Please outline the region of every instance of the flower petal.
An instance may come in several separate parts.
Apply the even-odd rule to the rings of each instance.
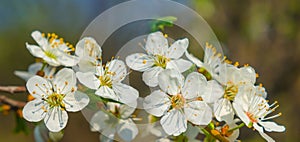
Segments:
[[[196,72],[193,72],[188,75],[185,81],[185,83],[182,89],[182,95],[187,99],[192,99],[198,97],[203,96],[206,91],[207,81],[205,77],[201,74]]]
[[[72,91],[75,91],[76,89],[76,78],[75,74],[73,70],[68,68],[63,68],[57,73],[53,81],[54,89],[56,89],[57,93],[62,94],[66,94]]]
[[[118,83],[122,81],[126,77],[127,73],[125,63],[123,61],[115,59],[116,60],[113,60],[107,64],[108,68],[108,73],[109,71],[112,75],[112,79],[113,83]]]
[[[189,40],[187,38],[183,38],[185,39],[178,40],[173,43],[170,47],[169,49],[168,47],[167,57],[171,58],[176,59],[180,58],[185,52],[187,49],[189,44]]]
[[[198,67],[203,67],[203,62],[197,58],[195,57],[191,54],[189,54],[186,50],[185,54],[187,58],[191,61]]]
[[[102,111],[97,111],[92,117],[90,121],[91,131],[97,131],[102,133],[102,135],[103,135],[109,139],[113,139],[114,138],[114,134],[116,131],[115,125],[118,123],[118,119],[117,121],[116,117],[111,117],[107,114]]]
[[[26,71],[14,71],[14,74],[24,80],[27,81],[32,77],[35,75],[33,74],[32,74]]]
[[[37,31],[33,31],[31,35],[33,39],[37,42],[40,47],[45,48],[48,44],[48,40],[44,37],[43,37],[41,32]]]
[[[58,62],[59,62],[63,65],[67,67],[71,67],[76,65],[79,61],[79,58],[75,56],[70,55],[63,53],[64,54],[60,54],[57,58]],[[62,50],[61,52],[63,52]]]
[[[112,88],[118,97],[120,99],[116,101],[119,101],[128,105],[133,104],[131,103],[136,102],[139,95],[139,92],[134,88],[128,85],[120,83],[115,83],[117,84],[113,84]]]
[[[114,100],[119,101],[119,97],[115,94],[114,90],[107,86],[101,86],[95,93],[95,94],[104,98],[106,98]]]
[[[206,94],[202,96],[203,100],[208,103],[213,103],[215,102],[222,97],[224,93],[224,89],[223,88],[218,82],[214,80],[211,80],[207,82],[207,87],[205,93]]]
[[[260,135],[266,140],[268,141],[266,142],[274,142],[276,141],[269,136],[263,132],[259,132]]]
[[[82,109],[88,105],[89,101],[89,97],[85,94],[79,91],[74,92],[76,93],[69,93],[65,96],[63,100],[65,104],[66,110],[69,111],[74,112],[82,110]]]
[[[110,125],[106,122],[109,122],[110,118],[109,115],[102,111],[97,111],[92,117],[90,121],[90,123],[91,131],[96,132],[94,131],[99,131],[99,132],[107,128],[109,129],[109,127],[106,127]]]
[[[234,104],[232,104],[235,111],[238,117],[248,126],[250,123],[251,122],[249,118],[245,113],[240,105],[235,102],[232,103]]]
[[[193,124],[200,125],[206,125],[210,123],[212,119],[212,111],[211,109],[205,102],[201,101],[194,101],[189,103],[188,103],[184,109],[185,115],[188,121],[192,122]]]
[[[161,32],[155,32],[153,33],[152,33],[148,35],[145,47],[148,54],[153,55],[165,55],[166,51],[167,53],[168,47],[168,42],[167,40]]]
[[[50,109],[46,116],[45,115],[44,122],[46,126],[49,130],[49,131],[54,132],[58,132],[62,130],[66,125],[68,120],[68,116],[67,112],[62,110],[58,107],[53,107],[55,108]]]
[[[96,73],[96,67],[98,63],[99,62],[95,59],[91,59],[93,58],[85,57],[87,58],[81,58],[79,62],[78,63],[79,71],[84,72],[91,72]]]
[[[50,82],[43,78],[39,76],[35,76],[31,78],[27,81],[26,85],[27,89],[32,96],[36,98],[42,98],[42,96],[49,96],[47,95],[52,94],[52,86]]]
[[[125,105],[125,104],[120,106],[119,112],[120,111],[121,118],[126,119],[131,116],[134,111],[135,111],[137,104],[136,102],[135,104]]]
[[[143,72],[147,70],[153,66],[154,64],[154,59],[149,56],[145,54],[141,53],[134,53],[136,54],[132,54],[126,57],[126,63],[130,68],[134,70]]]
[[[254,84],[256,81],[256,73],[254,69],[252,67],[248,66],[246,67],[244,67],[240,68],[240,72],[242,79],[240,80],[243,80],[247,82],[250,82]]]
[[[144,109],[149,113],[157,117],[159,117],[166,113],[170,106],[170,101],[167,95],[163,92],[159,90],[155,90],[157,91],[152,92],[149,96],[145,97],[143,104]]]
[[[234,113],[231,102],[229,100],[222,98],[223,99],[219,99],[216,103],[215,101],[213,108],[214,108],[214,114],[217,120],[221,122],[221,121],[225,121],[225,122],[229,123],[233,121]]]
[[[87,87],[91,89],[95,89],[94,90],[98,89],[100,85],[100,81],[99,80],[94,74],[95,73],[89,72],[86,73],[78,72],[77,71],[76,75],[80,83],[81,83]]]
[[[43,50],[39,47],[35,45],[31,45],[27,43],[26,42],[26,46],[29,51],[32,55],[36,57],[41,58],[45,57],[45,54]]]
[[[117,128],[118,130],[117,132],[120,137],[125,141],[127,142],[131,141],[135,138],[138,133],[138,129],[136,125],[131,119],[126,119],[128,120],[122,120],[118,126]]]
[[[277,124],[274,122],[264,121],[266,122],[260,121],[259,124],[264,127],[265,130],[269,132],[274,132],[272,131],[277,132],[284,132],[285,131],[285,127]]]
[[[95,59],[100,59],[102,55],[102,50],[100,46],[98,44],[94,38],[90,37],[85,37],[79,41],[76,45],[76,47],[75,54],[80,57],[84,57],[86,56],[91,57]]]
[[[154,67],[152,68],[151,68],[143,73],[142,78],[146,85],[148,85],[150,87],[154,87],[158,85],[158,74],[164,69],[160,67]]]
[[[183,72],[189,69],[192,65],[192,63],[190,61],[182,59],[177,59],[179,60],[172,60],[169,62],[167,64],[166,68],[169,69],[174,69],[182,73]]]
[[[158,79],[160,88],[165,92],[171,95],[176,95],[180,92],[184,82],[184,77],[178,72],[176,70],[166,69],[159,74]]]
[[[177,136],[186,131],[187,127],[187,119],[186,119],[184,114],[179,110],[175,109],[173,109],[170,111],[165,115],[161,118],[160,123],[162,126],[164,130],[168,135],[172,135]]]
[[[27,121],[34,122],[38,122],[42,120],[46,115],[46,112],[43,110],[47,107],[44,106],[46,105],[44,101],[40,99],[36,99],[34,100],[29,102],[24,106],[23,111],[23,116]]]

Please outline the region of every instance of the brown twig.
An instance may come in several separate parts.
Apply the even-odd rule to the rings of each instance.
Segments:
[[[12,93],[10,94],[21,92],[26,92],[26,88],[23,86],[0,86],[0,91],[5,92]]]
[[[7,104],[13,107],[22,108],[26,105],[26,103],[21,101],[17,101],[9,98],[3,95],[1,95],[0,98],[0,103]]]

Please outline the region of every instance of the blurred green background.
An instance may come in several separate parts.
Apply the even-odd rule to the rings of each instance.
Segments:
[[[212,28],[222,44],[225,53],[231,60],[240,62],[240,64],[249,64],[254,67],[260,75],[258,82],[263,84],[267,89],[269,102],[279,101],[280,106],[276,111],[284,113],[274,121],[285,125],[287,129],[285,133],[269,133],[275,140],[287,142],[298,141],[300,138],[300,129],[299,125],[300,115],[298,108],[298,104],[300,104],[300,36],[300,6],[299,1],[295,0],[282,1],[280,0],[249,0],[245,1],[231,0],[226,1],[216,0],[177,0],[177,1],[190,7],[199,12]],[[26,42],[34,43],[30,35],[33,30],[40,30],[44,32],[54,32],[68,41],[74,44],[77,42],[85,28],[93,19],[106,9],[124,1],[122,0],[53,0],[49,1],[43,0],[26,0],[22,1],[14,0],[4,0],[0,2],[0,63],[1,67],[0,78],[0,85],[24,85],[25,82],[13,75],[13,70],[26,70],[28,65],[35,61],[25,47]],[[88,123],[84,119],[81,113],[71,113],[68,124],[73,124],[67,126],[63,140],[64,142],[98,141],[98,134],[90,132]],[[18,134],[13,133],[15,122],[13,112],[8,115],[0,114],[0,142],[12,142],[16,141],[21,142],[29,142],[34,141],[32,131],[27,135],[22,133]],[[246,128],[242,129],[240,139],[246,142],[264,141],[259,135],[251,130]],[[8,96],[22,100],[26,99],[25,94],[10,95],[5,93],[0,93]],[[30,128],[33,129],[33,124],[29,124]]]

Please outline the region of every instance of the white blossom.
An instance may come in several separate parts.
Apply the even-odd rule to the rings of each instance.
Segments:
[[[135,103],[139,95],[138,91],[134,88],[128,85],[122,83],[122,82],[125,78],[127,74],[126,67],[123,61],[116,59],[114,59],[105,65],[99,64],[97,65],[96,69],[96,73],[90,72],[83,73],[81,72],[77,72],[76,75],[78,79],[82,84],[91,89],[96,90],[95,94],[99,96],[117,101],[128,104]]]
[[[131,107],[133,106],[122,105],[118,103],[114,103],[110,102],[106,105],[108,105],[108,107],[106,111],[101,111],[101,110],[96,112],[91,119],[91,123],[90,121],[92,131],[97,131],[101,132],[102,135],[100,135],[100,141],[108,142],[112,142],[114,140],[115,134],[116,132],[122,140],[126,141],[131,141],[135,138],[138,133],[138,129],[136,125],[133,121],[131,117],[131,116],[135,109],[135,106]]]
[[[26,104],[23,110],[23,115],[25,119],[31,122],[37,122],[43,120],[46,126],[49,130],[53,132],[57,132],[63,129],[66,125],[68,120],[68,116],[67,111],[72,112],[80,111],[82,109],[89,103],[89,99],[87,95],[80,92],[76,91],[76,77],[74,72],[70,69],[64,68],[57,73],[52,82],[48,80],[39,76],[35,76],[29,79],[26,85],[29,92],[35,99],[31,101]]]
[[[160,73],[158,77],[161,90],[157,90],[153,92],[145,98],[144,103],[144,107],[147,112],[157,117],[162,117],[160,122],[164,130],[168,135],[172,135],[177,136],[186,131],[187,127],[187,121],[197,125],[207,125],[212,119],[212,111],[205,101],[204,102],[201,96],[206,94],[205,92],[207,84],[207,80],[202,74],[195,72],[188,75],[185,81],[183,76],[175,70],[167,69]]]
[[[85,37],[79,41],[76,45],[75,53],[79,58],[78,67],[80,72],[95,72],[96,70],[96,66],[100,63],[101,65],[102,55],[102,50],[94,38],[90,37]]]
[[[38,45],[33,45],[26,43],[26,46],[30,53],[34,56],[38,58],[41,58],[50,65],[53,66],[59,66],[61,65],[70,67],[76,65],[79,59],[75,56],[69,55],[70,52],[74,50],[74,47],[64,42],[62,38],[58,39],[58,36],[53,33],[54,34],[48,34],[47,36],[38,31],[34,31],[31,35]]]
[[[268,120],[270,120],[275,118],[281,116],[281,113],[271,116],[267,116],[270,114],[275,111],[275,109],[280,106],[275,101],[273,104],[269,105],[267,100],[260,94],[257,94],[257,89],[252,85],[248,85],[251,87],[246,87],[244,86],[239,88],[239,90],[243,90],[237,95],[233,103],[233,106],[235,110],[237,115],[249,128],[253,128],[259,132],[261,136],[269,142],[273,142],[274,140],[266,134],[265,135],[265,131],[270,132],[281,132],[285,131],[285,127],[277,124],[274,122]]]
[[[143,72],[142,80],[150,87],[154,87],[158,85],[158,74],[162,71],[166,69],[174,69],[180,72],[184,72],[191,67],[192,63],[188,61],[181,58],[188,47],[189,42],[187,38],[175,41],[169,48],[168,41],[161,32],[156,32],[150,34],[147,39],[145,47],[147,54],[142,53],[138,53],[132,54],[126,57],[126,64],[132,69],[138,71]]]
[[[41,71],[43,64],[41,63],[35,63],[31,64],[28,68],[28,71],[14,71],[14,74],[19,77],[26,81],[27,81],[32,77],[36,75]],[[54,67],[48,66],[43,69],[44,76],[43,77],[47,79],[53,79],[53,76],[56,70],[56,68]]]

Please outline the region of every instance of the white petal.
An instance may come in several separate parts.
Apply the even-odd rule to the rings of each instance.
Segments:
[[[116,83],[115,85],[114,83],[112,87],[114,91],[118,97],[121,102],[129,105],[134,102],[136,102],[137,99],[139,95],[139,92],[134,88],[128,85],[120,83]]]
[[[193,72],[188,75],[185,81],[185,83],[182,89],[182,95],[187,99],[192,99],[198,97],[202,97],[206,91],[207,81],[205,77],[201,74],[196,72]]]
[[[187,58],[191,61],[198,67],[203,67],[203,62],[199,60],[199,59],[195,57],[191,54],[189,54],[186,50],[185,54]]]
[[[150,87],[154,87],[158,85],[158,74],[164,69],[160,67],[154,67],[152,68],[151,68],[143,73],[142,78],[146,85],[148,85]]]
[[[44,37],[42,36],[41,32],[37,31],[34,31],[34,33],[33,31],[31,35],[33,38],[38,44],[40,46],[43,48],[48,45],[48,40]]]
[[[248,66],[249,67],[244,67],[240,68],[240,71],[242,79],[240,80],[242,80],[253,83],[253,85],[256,81],[256,75],[255,71],[252,67]]]
[[[260,135],[268,142],[274,142],[276,141],[269,136],[263,132],[259,132]]]
[[[101,58],[102,54],[102,50],[100,46],[98,44],[94,38],[90,37],[85,37],[79,41],[76,45],[76,47],[75,54],[80,57],[84,57],[87,56],[91,57],[95,59],[97,58],[97,59]]]
[[[39,47],[35,45],[31,45],[27,43],[26,42],[26,46],[29,51],[32,55],[36,57],[41,58],[45,57],[45,54],[43,50]]]
[[[39,76],[35,76],[31,78],[27,81],[26,85],[27,89],[32,96],[36,98],[41,98],[42,96],[46,96],[50,94],[52,94],[52,86],[50,82],[43,78]]]
[[[26,71],[14,71],[14,74],[22,79],[26,81],[30,79],[30,78],[34,76],[34,74],[32,74]]]
[[[98,63],[99,62],[95,59],[90,58],[88,57],[84,57],[83,59],[82,57],[78,63],[79,71],[84,72],[91,72],[96,73],[96,67]]]
[[[141,53],[134,53],[136,54],[132,54],[126,57],[126,63],[130,68],[134,70],[143,72],[147,70],[153,66],[154,64],[154,59],[149,56],[145,54]]]
[[[95,89],[94,90],[98,89],[100,85],[100,81],[99,80],[94,74],[95,73],[89,72],[86,73],[78,72],[77,71],[76,75],[80,83],[81,83],[87,87],[91,89]]]
[[[131,116],[134,111],[135,111],[137,104],[136,102],[135,104],[125,105],[125,104],[120,106],[119,110],[120,112],[121,117],[124,119],[126,119]]]
[[[79,62],[79,58],[78,57],[66,54],[61,54],[58,58],[57,56],[57,60],[63,65],[67,67],[71,67],[74,66]]]
[[[149,96],[145,97],[143,104],[144,109],[149,113],[155,116],[159,117],[163,115],[169,109],[170,105],[170,101],[167,95],[163,92],[159,90],[155,90],[157,91],[152,92]]]
[[[31,64],[28,68],[28,72],[32,74],[36,74],[42,67],[44,65],[41,63],[35,63]],[[46,69],[45,67],[44,71]]]
[[[151,33],[147,38],[147,39],[145,47],[148,54],[157,55],[157,54],[161,55],[165,55],[165,51],[166,53],[168,49],[168,42],[167,40],[161,32],[154,32],[156,33]]]
[[[120,137],[125,141],[127,142],[131,141],[135,138],[138,133],[138,129],[136,125],[131,119],[126,119],[128,120],[122,120],[118,126],[118,130],[117,132]]]
[[[253,125],[254,129],[258,131],[259,132],[264,132],[263,128],[256,123],[253,123]]]
[[[179,110],[175,109],[173,109],[170,111],[165,115],[161,118],[160,123],[162,126],[164,130],[168,135],[172,135],[177,136],[186,131],[187,127],[187,119],[186,119],[184,114]]]
[[[85,94],[79,91],[74,92],[76,93],[70,93],[65,96],[63,101],[64,101],[67,112],[68,111],[74,112],[82,110],[82,109],[88,105],[89,101],[89,97]]]
[[[239,105],[235,102],[233,102],[233,107],[238,117],[248,126],[250,123],[251,122],[249,118],[245,113],[241,107],[240,105]]]
[[[112,138],[108,138],[108,137],[101,134],[99,136],[100,142],[113,142],[114,140],[113,141],[114,135],[114,133],[111,133],[110,137]]]
[[[180,92],[184,82],[184,77],[178,72],[176,70],[166,69],[159,74],[158,79],[160,88],[165,92],[171,95],[176,95]]]
[[[256,94],[263,97],[265,100],[267,96],[267,94],[266,89],[263,87],[259,86],[255,86],[256,90]]]
[[[108,71],[113,74],[112,77],[112,79],[113,83],[117,83],[123,81],[127,74],[125,63],[123,61],[115,59],[108,63]]]
[[[192,65],[192,63],[190,61],[182,59],[177,59],[179,60],[172,60],[169,62],[167,64],[166,68],[169,69],[174,69],[180,72],[183,72],[189,69]]]
[[[261,122],[258,123],[263,126],[265,130],[269,132],[274,132],[272,131],[277,132],[284,132],[285,131],[285,127],[277,124],[274,122],[270,122],[266,121],[268,122],[264,121],[266,122],[261,121]]]
[[[56,89],[57,93],[62,94],[66,94],[70,92],[71,92],[72,89],[75,89],[76,91],[76,78],[75,74],[73,70],[68,68],[63,68],[56,74],[54,79],[53,82],[54,88]]]
[[[167,57],[171,58],[176,59],[180,58],[185,52],[187,49],[189,44],[189,40],[187,38],[183,38],[185,39],[178,40],[173,43],[168,50]]]
[[[223,98],[214,103],[214,114],[217,120],[221,122],[222,121],[224,121],[228,123],[233,121],[234,113],[231,103],[229,100]]]
[[[185,115],[188,121],[192,122],[193,124],[200,125],[206,125],[210,123],[212,119],[212,111],[211,109],[205,102],[201,101],[194,101],[189,103],[188,103],[184,109]]]
[[[119,99],[117,95],[115,94],[114,90],[107,86],[102,86],[94,93],[97,95],[101,96],[101,97],[110,99],[114,100],[119,101]]]
[[[46,112],[41,108],[45,108],[46,110],[46,108],[45,104],[46,105],[44,101],[40,99],[36,99],[34,100],[29,102],[24,106],[23,111],[23,117],[28,121],[33,122],[37,122],[42,120],[46,115]]]
[[[91,129],[93,131],[98,131],[102,133],[102,135],[103,135],[109,138],[109,139],[113,139],[114,138],[114,134],[116,130],[115,126],[118,122],[119,121],[115,118],[117,117],[109,117],[109,115],[101,111],[97,111],[93,116],[90,121]]]
[[[56,107],[55,107],[50,110],[49,111],[45,117],[44,120],[44,122],[46,126],[49,130],[49,131],[54,132],[58,132],[62,130],[66,126],[68,119],[68,115],[66,111],[62,111],[60,108]]]
[[[214,80],[210,80],[209,82],[208,80],[207,87],[205,93],[206,94],[202,96],[203,100],[208,103],[213,103],[215,102],[222,97],[224,93],[224,89],[223,88],[218,82]]]

